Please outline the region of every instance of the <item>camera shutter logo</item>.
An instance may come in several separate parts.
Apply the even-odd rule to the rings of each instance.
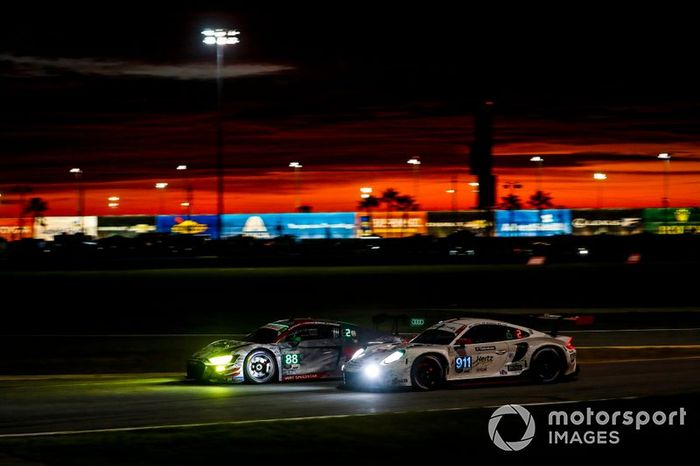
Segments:
[[[492,415],[489,421],[488,428],[489,435],[494,444],[503,451],[520,451],[529,445],[534,437],[536,428],[534,419],[531,415],[529,411],[520,405],[513,404],[499,407]],[[501,419],[504,415],[519,415],[527,427],[521,439],[517,441],[505,441],[501,436],[497,430],[498,425]]]

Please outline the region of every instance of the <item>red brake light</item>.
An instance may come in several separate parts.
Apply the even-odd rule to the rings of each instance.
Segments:
[[[566,344],[566,348],[569,350],[575,350],[575,348],[573,344],[573,339],[574,338],[570,337]]]

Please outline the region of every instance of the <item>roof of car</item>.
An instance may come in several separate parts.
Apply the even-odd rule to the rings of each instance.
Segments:
[[[506,322],[490,319],[480,318],[463,317],[459,318],[450,319],[443,322],[449,322],[455,324],[468,326],[472,326],[476,324],[488,324],[505,325],[509,325],[518,326]]]

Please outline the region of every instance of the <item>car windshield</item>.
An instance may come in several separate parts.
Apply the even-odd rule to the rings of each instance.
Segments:
[[[446,345],[450,343],[454,340],[455,336],[453,332],[444,330],[436,329],[428,329],[422,333],[412,340],[412,343],[433,344]]]
[[[284,329],[277,329],[264,326],[252,332],[246,336],[245,341],[262,344],[267,344],[274,343],[282,331]]]

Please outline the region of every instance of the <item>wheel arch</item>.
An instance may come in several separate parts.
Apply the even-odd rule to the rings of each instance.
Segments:
[[[412,367],[416,360],[422,357],[427,356],[432,356],[436,358],[439,362],[443,368],[443,372],[442,377],[444,382],[447,378],[447,376],[449,369],[449,363],[448,359],[446,355],[440,352],[434,351],[430,351],[428,352],[422,353],[415,356],[412,361],[411,366]]]

